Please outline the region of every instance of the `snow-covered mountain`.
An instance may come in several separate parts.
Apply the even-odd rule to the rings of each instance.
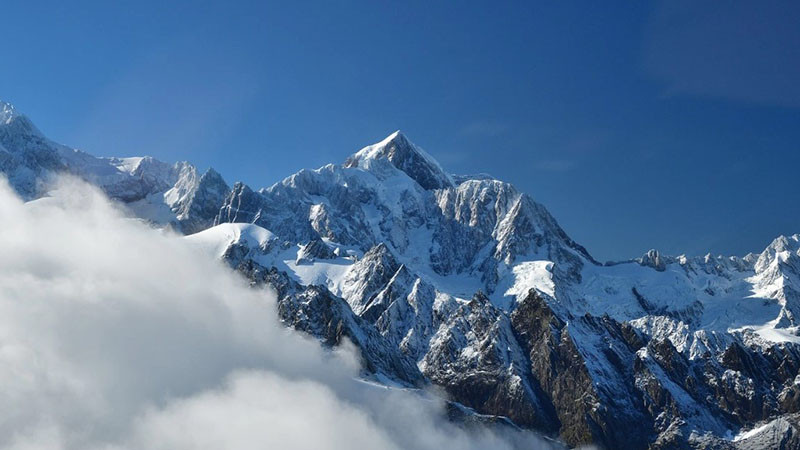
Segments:
[[[540,430],[573,445],[592,443],[611,448],[757,448],[797,444],[800,397],[800,235],[779,237],[759,255],[690,257],[661,255],[654,250],[631,261],[601,264],[565,233],[545,207],[509,184],[486,176],[454,176],[399,131],[351,155],[345,162],[299,172],[270,187],[256,190],[237,182],[231,189],[213,168],[201,176],[190,163],[165,164],[151,158],[98,158],[51,142],[9,104],[0,104],[0,168],[21,196],[30,199],[46,194],[52,175],[64,172],[86,179],[126,205],[136,217],[189,234],[185,240],[247,276],[254,286],[270,286],[279,293],[279,314],[284,323],[335,346],[347,339],[361,350],[365,376],[389,384],[441,387],[454,402],[486,415],[506,417],[519,426]]]
[[[205,174],[199,175],[196,167],[186,162],[168,164],[149,157],[96,157],[84,152],[58,144],[46,138],[25,115],[19,113],[13,105],[0,101],[0,172],[6,175],[11,185],[23,199],[33,199],[44,195],[52,185],[54,175],[67,173],[85,180],[99,187],[110,197],[124,202],[137,217],[159,225],[168,225],[185,232],[196,232],[211,225],[218,212],[219,205],[231,190],[220,175],[211,168]]]

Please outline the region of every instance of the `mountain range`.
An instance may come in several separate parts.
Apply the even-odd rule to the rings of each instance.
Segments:
[[[800,447],[800,235],[778,236],[762,253],[742,256],[665,256],[654,250],[632,260],[601,263],[566,233],[545,207],[513,186],[486,175],[453,175],[399,131],[345,158],[343,163],[298,172],[267,188],[255,189],[242,183],[229,184],[213,168],[203,173],[187,161],[170,164],[148,157],[96,157],[49,140],[11,104],[0,102],[0,171],[24,200],[46,197],[55,177],[66,173],[88,181],[119,202],[132,217],[186,236],[182,239],[242,274],[255,288],[268,287],[278,293],[278,315],[287,326],[312,335],[329,347],[349,341],[361,352],[364,377],[387,385],[414,388],[437,386],[451,401],[454,421],[462,410],[550,435],[572,446],[591,444],[606,448],[706,448],[735,449]]]

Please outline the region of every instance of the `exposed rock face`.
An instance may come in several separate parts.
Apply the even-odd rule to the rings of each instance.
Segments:
[[[228,197],[231,190],[218,172],[211,168],[197,180],[197,170],[192,166],[184,166],[181,171],[179,178],[173,187],[164,194],[165,199],[175,214],[182,233],[191,234],[212,227],[223,203]]]
[[[320,239],[315,239],[301,246],[297,256],[296,263],[299,264],[304,263],[311,264],[316,260],[327,260],[336,258],[336,255],[333,249],[332,249]]]
[[[644,255],[639,259],[639,263],[644,266],[652,267],[658,271],[662,271],[662,272],[666,270],[666,262],[661,256],[657,250],[651,249]]]
[[[567,278],[580,278],[580,270],[584,261],[595,262],[584,248],[571,240],[545,208],[507,183],[489,179],[466,179],[455,188],[436,191],[436,202],[443,219],[435,231],[434,239],[439,245],[432,249],[431,261],[437,272],[446,274],[468,270],[485,282],[487,291],[492,293],[499,276],[496,272],[498,262],[509,266],[521,255],[536,255],[540,258],[559,262],[556,267]]]
[[[378,244],[367,252],[359,261],[354,264],[353,269],[349,271],[344,281],[343,295],[347,298],[354,312],[361,314],[367,309],[376,305],[375,301],[379,294],[392,280],[401,268],[400,264],[385,244]]]
[[[543,396],[540,388],[531,377],[526,355],[515,338],[509,317],[491,305],[489,299],[479,292],[468,302],[459,306],[441,326],[446,331],[438,333],[431,342],[430,350],[421,362],[423,372],[434,383],[443,387],[456,400],[479,411],[508,417],[520,425],[552,432],[557,429],[552,412],[552,405],[540,402]]]
[[[278,292],[278,310],[281,320],[291,327],[307,333],[321,340],[326,345],[331,346],[340,345],[346,338],[361,351],[365,369],[370,374],[376,374],[405,383],[411,386],[423,386],[424,379],[413,362],[396,349],[396,344],[385,338],[371,325],[353,313],[344,300],[331,294],[326,288],[317,286],[302,286],[292,280],[284,273],[262,267],[248,259],[239,264],[235,269],[243,274],[257,286],[270,286]]]
[[[765,296],[777,300],[782,307],[778,323],[784,326],[800,326],[800,233],[792,236],[781,236],[775,239],[759,256],[754,265],[756,276],[755,288],[762,291]]]
[[[652,250],[639,259],[601,265],[567,235],[545,208],[507,183],[485,176],[451,176],[434,160],[399,132],[352,155],[344,164],[301,171],[268,188],[256,190],[237,182],[231,189],[213,169],[200,176],[191,163],[166,164],[150,158],[98,158],[51,142],[10,105],[0,103],[0,170],[26,200],[44,195],[53,176],[66,172],[85,179],[128,206],[134,215],[159,226],[170,226],[189,235],[186,240],[208,248],[259,287],[269,285],[278,292],[278,312],[285,324],[333,346],[350,340],[362,354],[365,377],[409,386],[438,385],[451,400],[449,411],[455,421],[484,420],[541,430],[574,446],[590,443],[608,448],[717,448],[721,449],[798,448],[800,399],[800,235],[779,237],[759,255],[691,257],[662,255]]]
[[[559,319],[536,291],[531,291],[511,316],[518,336],[529,353],[532,375],[537,379],[552,403],[560,424],[560,435],[569,443],[575,445],[591,443],[600,443],[612,446],[622,444],[632,447],[641,447],[649,440],[647,418],[633,405],[626,401],[630,396],[638,400],[638,396],[629,386],[621,385],[626,392],[613,392],[620,386],[612,381],[630,382],[631,376],[629,363],[637,347],[643,344],[637,333],[629,327],[625,327],[606,317],[600,319],[589,316],[578,319],[574,324],[592,329],[608,343],[600,357],[608,361],[617,372],[610,375],[612,379],[595,382],[583,355],[576,346],[567,324]],[[638,423],[638,427],[634,430],[624,427],[626,423]]]
[[[692,437],[689,441],[689,445],[694,448],[700,448],[712,450],[756,450],[767,449],[788,450],[800,448],[800,416],[796,414],[788,414],[762,424],[752,430],[737,435],[731,439],[723,439],[708,435]],[[667,441],[658,443],[653,448],[660,449],[677,448]]]

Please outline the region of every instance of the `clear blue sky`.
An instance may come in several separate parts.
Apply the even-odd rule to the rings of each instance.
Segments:
[[[46,2],[11,0],[3,4],[0,96],[21,108],[52,139],[100,155],[149,154],[168,161],[182,159],[219,170],[229,182],[240,180],[257,187],[269,185],[302,168],[343,161],[347,155],[399,128],[454,173],[486,172],[511,182],[547,206],[573,238],[585,245],[600,260],[634,257],[653,247],[667,253],[703,254],[708,251],[738,254],[760,250],[777,234],[800,232],[800,25],[800,2],[727,2],[721,10],[688,2],[272,2],[137,1],[133,2]]]

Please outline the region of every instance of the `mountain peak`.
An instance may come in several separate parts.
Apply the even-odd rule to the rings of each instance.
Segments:
[[[414,147],[415,151],[420,151],[407,137],[401,130],[396,130],[385,138],[379,142],[364,148],[381,148],[386,147],[394,143],[401,146],[407,146]]]
[[[12,104],[9,103],[2,100],[0,100],[0,124],[7,124],[11,122],[15,118],[21,115]]]
[[[383,140],[375,144],[365,147],[347,159],[343,167],[358,167],[367,169],[372,161],[383,159],[387,160],[398,169],[402,171],[417,182],[420,186],[427,190],[446,188],[454,185],[452,180],[433,157],[410,141],[399,129],[388,136]]]
[[[399,131],[399,129],[387,136],[384,141],[388,141],[396,139],[407,139],[400,129]]]
[[[5,126],[4,128],[12,129],[14,130],[7,133],[28,136],[34,136],[38,138],[44,139],[43,135],[27,116],[23,114],[11,103],[0,100],[0,126]]]
[[[203,174],[201,178],[206,177],[211,177],[218,178],[216,177],[222,178],[222,175],[212,167],[209,167],[205,173]]]

